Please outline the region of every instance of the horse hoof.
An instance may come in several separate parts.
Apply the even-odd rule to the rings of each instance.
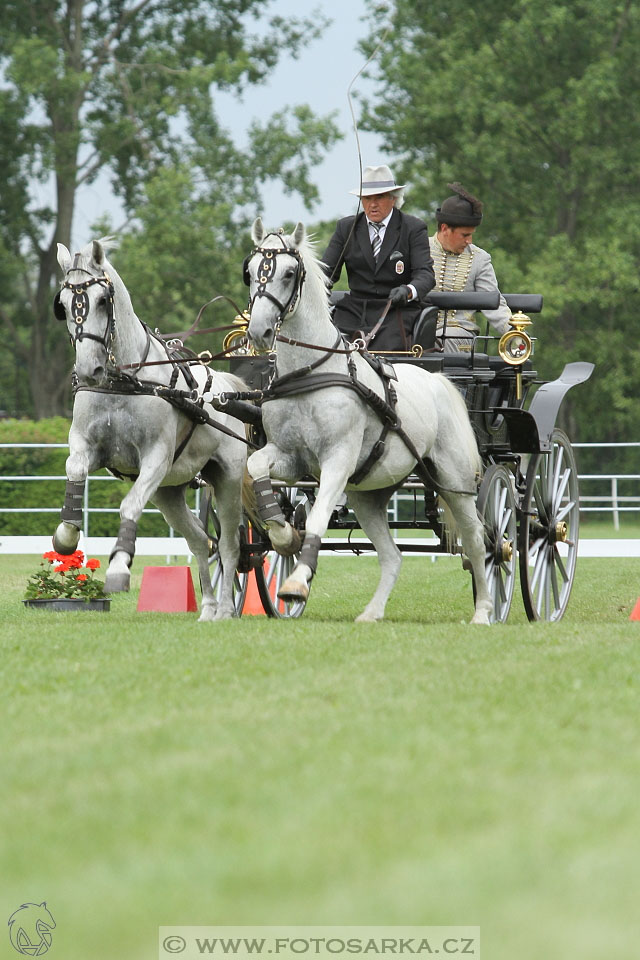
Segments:
[[[130,588],[130,574],[118,573],[111,574],[107,573],[105,580],[104,589],[105,593],[109,593],[128,592]]]
[[[287,601],[307,601],[310,591],[308,585],[299,581],[288,578],[278,592],[278,598]]]
[[[71,541],[63,542],[58,536],[56,531],[52,539],[52,545],[54,550],[61,555],[70,555],[74,553],[77,547],[80,537],[80,531],[77,529],[77,535],[74,540],[73,536]]]
[[[488,614],[475,614],[470,623],[474,625],[490,626],[491,624]]]
[[[359,623],[373,623],[381,621],[383,618],[383,614],[375,614],[367,611],[363,611],[358,617],[356,617],[354,622]]]
[[[203,604],[199,618],[198,617],[198,622],[211,622],[215,619],[216,615],[217,609],[215,605],[210,605]]]
[[[292,537],[290,543],[284,546],[275,544],[272,540],[273,547],[280,556],[289,557],[293,556],[299,553],[302,547],[303,540],[301,534],[294,528],[292,528]]]

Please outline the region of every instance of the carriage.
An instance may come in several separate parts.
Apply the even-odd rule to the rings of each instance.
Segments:
[[[458,553],[472,576],[475,611],[472,623],[504,622],[508,616],[518,572],[528,619],[557,620],[565,613],[575,575],[579,520],[578,478],[570,440],[555,424],[565,392],[591,375],[592,363],[570,362],[554,382],[541,383],[533,366],[529,315],[542,309],[541,296],[509,295],[513,327],[499,339],[479,336],[468,353],[447,354],[434,345],[434,310],[447,311],[495,309],[498,295],[430,293],[411,354],[371,356],[362,344],[343,341],[331,320],[324,271],[299,223],[292,235],[266,234],[259,219],[252,230],[255,247],[244,268],[251,291],[251,311],[241,316],[224,346],[231,372],[217,373],[201,358],[154,332],[137,318],[125,287],[97,240],[74,257],[60,244],[58,259],[66,277],[53,305],[56,318],[65,321],[75,349],[78,386],[70,438],[65,504],[53,541],[57,551],[72,553],[80,537],[82,492],[87,473],[103,465],[135,482],[121,503],[121,524],[105,581],[109,592],[128,589],[138,518],[150,498],[187,541],[198,562],[203,594],[201,621],[241,614],[251,572],[267,615],[293,619],[303,613],[320,550],[361,552],[367,545],[353,531],[363,529],[380,560],[380,583],[358,620],[380,620],[399,571],[401,552]],[[215,507],[204,497],[199,524],[184,503],[187,486],[205,482],[215,488]],[[392,492],[400,490],[410,503],[409,516],[388,522],[387,505]],[[255,450],[246,463],[255,498],[252,509],[243,478],[246,442]],[[443,501],[458,525],[456,533],[444,520]],[[410,530],[408,539],[393,539],[390,530]]]
[[[484,525],[486,554],[485,567],[493,604],[492,622],[507,621],[518,577],[528,620],[559,620],[566,611],[575,575],[579,528],[579,501],[577,467],[570,440],[556,425],[558,411],[568,389],[589,379],[594,365],[585,361],[568,363],[556,381],[541,382],[532,362],[534,339],[529,333],[530,315],[542,312],[542,295],[508,294],[504,296],[513,314],[512,329],[502,336],[479,335],[468,352],[445,353],[446,313],[460,309],[479,311],[498,307],[498,293],[445,293],[433,291],[427,298],[417,326],[416,344],[410,354],[379,354],[396,363],[414,364],[430,371],[443,373],[463,394],[484,465],[478,493],[476,507]],[[258,593],[266,615],[278,618],[300,617],[306,601],[278,599],[278,591],[299,558],[281,556],[272,546],[265,528],[245,518],[241,548],[241,558],[234,586],[236,609],[240,616],[244,603],[250,571],[254,571]],[[398,489],[404,496],[404,516],[389,520],[390,529],[411,534],[395,541],[401,552],[437,555],[463,552],[459,541],[451,542],[444,527],[436,489],[414,473]],[[246,344],[247,315],[236,317],[236,329],[224,339],[232,371],[259,391],[267,389],[274,372],[272,360],[256,355]],[[367,542],[352,537],[359,524],[344,499],[334,508],[329,525],[330,536],[323,540],[320,550],[359,554],[367,550]],[[302,533],[318,485],[312,476],[293,485],[279,484],[278,500],[285,517]],[[214,540],[218,522],[210,497],[202,500],[201,516]],[[435,314],[444,310],[444,333],[435,345]],[[218,556],[212,553],[213,579],[219,579]],[[253,434],[257,443],[261,440],[259,427]]]

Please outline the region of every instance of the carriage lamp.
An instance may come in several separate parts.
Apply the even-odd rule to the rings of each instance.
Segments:
[[[503,334],[498,345],[499,356],[508,364],[519,368],[516,373],[516,396],[519,401],[522,397],[522,385],[521,366],[532,354],[532,340],[525,328],[533,322],[523,312],[519,311],[511,316],[510,322],[512,329]]]
[[[247,328],[250,320],[250,316],[246,310],[242,313],[235,316],[232,324],[234,328],[225,337],[223,341],[223,352],[249,353],[250,351],[245,342]]]

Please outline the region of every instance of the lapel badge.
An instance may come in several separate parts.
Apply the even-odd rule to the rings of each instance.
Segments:
[[[395,265],[395,270],[397,274],[402,274],[404,271],[404,263],[402,260],[398,260]]]

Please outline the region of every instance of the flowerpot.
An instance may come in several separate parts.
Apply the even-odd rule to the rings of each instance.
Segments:
[[[56,611],[98,611],[109,612],[111,601],[109,598],[87,600],[80,598],[58,598],[56,599],[27,599],[22,601],[26,607],[31,607],[37,609]]]

